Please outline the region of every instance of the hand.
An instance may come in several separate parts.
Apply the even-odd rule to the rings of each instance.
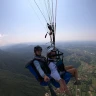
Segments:
[[[51,79],[49,77],[45,75],[44,77],[44,81],[47,82]]]

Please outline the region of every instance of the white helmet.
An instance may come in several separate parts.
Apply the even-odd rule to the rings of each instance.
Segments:
[[[50,48],[48,48],[47,53],[47,54],[54,50],[54,48],[52,47]]]
[[[48,58],[55,56],[63,56],[63,53],[58,50],[58,49],[53,47],[49,47],[47,51],[47,57],[50,57]],[[51,52],[55,52],[54,56],[53,54],[52,56]]]
[[[55,52],[57,51],[53,48],[55,47],[49,47],[47,51],[47,57],[50,58],[54,55],[51,54],[51,52]]]

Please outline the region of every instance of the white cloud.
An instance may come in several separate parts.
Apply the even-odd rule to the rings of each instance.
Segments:
[[[2,34],[0,34],[0,38],[7,36],[8,35]]]
[[[1,33],[0,35],[0,39],[2,37]]]

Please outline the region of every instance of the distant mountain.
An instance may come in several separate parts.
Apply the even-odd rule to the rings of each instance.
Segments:
[[[34,54],[33,51],[34,46],[32,45],[30,46],[26,45],[28,46],[24,45],[23,46],[21,45],[16,45],[18,46],[14,45],[15,46],[12,46],[8,48],[5,49],[5,48],[1,50],[5,50],[3,51],[8,52],[15,55],[20,58],[24,58],[22,59],[27,60],[33,59],[32,58]]]
[[[29,72],[27,71],[26,71],[25,67],[26,63],[30,61],[32,58],[33,60],[34,54],[34,46],[32,45],[24,47],[22,47],[18,46],[20,47],[17,46],[13,47],[9,47],[8,49],[4,49],[0,50],[0,69],[9,70],[12,72],[18,73],[22,74],[20,73],[24,74],[27,74],[28,76]],[[43,49],[47,48],[43,46]],[[46,49],[45,51],[42,53],[45,53]]]
[[[29,45],[25,46],[19,45],[16,46],[15,44],[14,46],[12,46],[8,48],[4,49],[6,48],[2,49],[4,48],[1,49],[7,52],[9,52],[18,56],[18,57],[22,57],[26,60],[29,60],[33,58],[34,54],[34,47],[37,45]],[[45,56],[46,56],[47,48],[48,47],[44,45],[40,45],[43,49],[43,50],[42,54]]]
[[[0,50],[0,69],[8,70],[12,72],[21,73],[23,74],[26,73],[25,66],[25,64],[28,62],[25,60],[21,57],[21,58],[14,54],[7,52],[3,52],[5,51]]]
[[[21,48],[22,46],[22,48],[27,46],[32,45],[32,43],[20,43],[18,44],[11,44],[3,46],[0,46],[0,49],[3,49],[14,48],[12,49],[17,48]],[[33,42],[33,45],[37,45],[35,44]]]
[[[32,44],[30,48],[30,45],[24,44],[17,44],[19,45],[15,45],[8,47],[3,48],[1,49],[8,52],[17,53],[18,53],[18,50],[20,54],[21,53],[27,51],[26,49],[31,50],[29,49],[33,48]]]

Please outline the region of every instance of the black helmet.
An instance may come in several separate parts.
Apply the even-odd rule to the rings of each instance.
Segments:
[[[38,45],[34,47],[34,52],[38,51],[42,51],[42,47],[41,47]]]

